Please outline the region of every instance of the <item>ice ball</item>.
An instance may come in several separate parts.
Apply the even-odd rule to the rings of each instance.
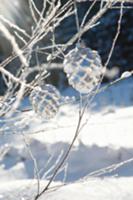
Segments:
[[[47,84],[46,85],[39,87],[41,86],[35,87],[35,89],[31,92],[30,96],[30,100],[34,111],[41,117],[45,119],[50,119],[54,117],[57,113],[59,109],[60,105],[61,96],[58,90],[53,85]]]
[[[68,81],[71,86],[79,92],[85,94],[83,93],[88,93],[92,91],[97,85],[100,82],[101,76],[103,73],[103,68],[101,59],[97,51],[95,51],[89,48],[83,47],[76,47],[68,53],[65,57],[63,65],[64,65],[64,70],[67,75]]]

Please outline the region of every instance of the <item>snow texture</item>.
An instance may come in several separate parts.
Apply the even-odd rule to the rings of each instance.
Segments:
[[[128,78],[128,79],[110,88],[106,91],[97,95],[93,102],[93,106],[89,108],[84,117],[83,124],[88,118],[88,122],[81,132],[76,141],[69,157],[64,166],[56,177],[51,187],[64,184],[65,182],[66,185],[59,187],[55,187],[43,195],[40,199],[57,200],[66,200],[70,199],[77,200],[133,200],[133,154],[133,127],[132,123],[133,115],[133,101],[132,97],[133,86],[132,78]],[[68,148],[74,135],[77,124],[79,107],[77,103],[72,104],[67,104],[61,107],[60,111],[54,119],[47,121],[37,117],[34,111],[23,112],[17,119],[16,115],[11,121],[0,118],[0,135],[1,138],[0,143],[0,200],[32,200],[37,193],[37,182],[34,167],[33,155],[36,160],[38,166],[39,174],[41,179],[40,184],[41,190],[46,184],[53,172],[53,170],[60,161],[63,154]],[[62,93],[65,95],[71,94],[77,97],[79,96],[71,87]],[[26,98],[21,107],[22,108],[29,103]],[[1,132],[3,127],[5,128],[5,132]],[[22,121],[24,125],[22,128]],[[21,131],[23,127],[24,132]]]

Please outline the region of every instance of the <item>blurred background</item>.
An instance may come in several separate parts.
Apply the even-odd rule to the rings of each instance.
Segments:
[[[104,82],[108,81],[109,79],[113,79],[119,76],[124,71],[133,69],[133,61],[132,57],[133,53],[133,9],[130,3],[124,5],[129,8],[124,9],[124,14],[122,22],[121,31],[111,59],[107,69],[111,69],[105,78]],[[87,46],[98,51],[102,58],[103,63],[105,63],[107,59],[112,43],[114,37],[116,33],[120,11],[117,7],[109,10],[100,20],[100,24],[90,30],[81,37],[85,42]],[[34,22],[31,16],[29,9],[29,5],[28,0],[13,0],[15,1],[8,0],[0,1],[0,15],[2,15],[6,18],[19,26],[24,29],[30,34],[34,25]],[[77,31],[75,20],[75,16],[71,16],[66,18],[55,31],[55,39],[56,43],[65,44]],[[52,75],[46,81],[52,83],[58,87],[60,87],[60,84],[64,85],[64,87],[67,87],[67,82],[64,72],[63,74],[62,66],[58,63],[62,63],[62,60],[56,58],[54,68],[50,70]],[[0,32],[0,60],[1,62],[6,58],[12,53],[12,48],[9,42],[5,39]],[[90,2],[82,2],[77,3],[79,20],[81,22],[86,12],[92,3]],[[12,62],[6,66],[8,70],[15,74],[19,65],[21,65],[17,59]],[[0,95],[5,94],[6,86],[0,73]],[[89,15],[87,19],[88,20],[97,12],[100,6],[100,2],[97,2],[92,10]],[[47,46],[50,42],[50,35],[44,38],[39,45],[40,47]],[[35,3],[38,9],[41,10],[43,5],[43,0],[34,0]],[[46,56],[43,54],[38,54],[39,62],[42,63],[46,63]],[[31,65],[36,65],[36,60],[34,55],[31,60]],[[62,3],[68,2],[66,0],[62,0]],[[11,32],[12,28],[8,26]],[[22,45],[19,41],[19,45],[22,46]],[[110,74],[114,74],[113,76]]]

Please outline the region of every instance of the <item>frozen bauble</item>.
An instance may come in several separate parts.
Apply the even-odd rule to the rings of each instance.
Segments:
[[[41,117],[45,119],[49,119],[54,117],[57,113],[59,109],[60,105],[61,96],[59,92],[53,85],[47,84],[46,85],[39,87],[40,86],[36,87],[35,88],[31,93],[30,96],[30,100],[34,111]]]
[[[97,85],[100,81],[102,73],[103,73],[103,68],[102,64],[101,59],[97,51],[91,50],[90,48],[76,47],[68,53],[65,57],[63,65],[64,65],[64,70],[67,75],[68,81],[71,86],[79,92],[85,94],[83,93],[88,93],[92,91]]]

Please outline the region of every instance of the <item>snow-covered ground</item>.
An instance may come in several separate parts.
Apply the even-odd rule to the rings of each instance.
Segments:
[[[71,199],[76,200],[80,199],[87,200],[132,200],[133,198],[133,178],[108,178],[102,179],[98,178],[92,179],[91,177],[91,179],[81,182],[71,184],[64,186],[62,186],[54,187],[39,199],[42,200],[69,200]],[[7,184],[7,182],[1,184],[1,190],[0,199],[13,200],[17,199],[18,200],[29,200],[34,199],[34,197],[36,193],[36,185],[34,185],[33,181],[29,181],[23,180],[25,181],[15,181]],[[41,181],[41,186],[44,187],[46,183],[47,182]]]
[[[61,185],[65,183],[66,185],[59,187],[54,187],[39,199],[58,200],[67,200],[69,199],[78,200],[82,199],[87,200],[133,200],[133,80],[130,78],[112,87],[96,96],[90,108],[86,113],[83,122],[87,122],[81,131],[77,139],[65,164],[56,177],[53,185]],[[61,108],[59,113],[56,118],[48,122],[44,121],[43,122],[37,117],[35,115],[33,111],[24,112],[20,117],[7,123],[0,119],[1,129],[5,128],[5,132],[1,132],[0,139],[0,199],[5,200],[29,200],[34,199],[34,197],[37,192],[37,182],[36,177],[39,176],[41,180],[39,185],[43,189],[53,172],[55,167],[60,163],[63,155],[67,150],[74,136],[77,125],[78,117],[78,104],[67,104]],[[71,88],[63,92],[64,95],[78,95]],[[25,126],[22,128],[22,123]]]

